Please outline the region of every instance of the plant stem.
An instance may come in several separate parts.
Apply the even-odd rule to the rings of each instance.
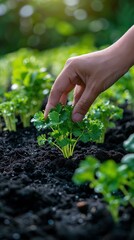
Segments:
[[[129,193],[124,186],[121,186],[120,188],[124,195],[124,196],[128,196],[129,194]],[[132,206],[134,209],[134,201],[131,199],[129,199],[129,202]]]
[[[20,115],[21,121],[23,124],[24,128],[27,127],[31,126],[30,125],[30,116],[28,116],[25,114],[26,115],[22,114]]]
[[[10,116],[3,115],[4,120],[6,125],[6,128],[10,131],[16,131],[16,119],[14,114],[13,114]]]

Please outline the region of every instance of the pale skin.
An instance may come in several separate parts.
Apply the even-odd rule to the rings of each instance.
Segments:
[[[69,92],[73,90],[73,103],[74,107],[72,115],[72,120],[77,122],[82,120],[90,107],[99,94],[104,91],[112,85],[134,65],[134,26],[132,26],[119,40],[109,47],[99,51],[86,54],[68,59],[62,71],[57,78],[54,83],[51,90],[46,107],[45,112],[45,118],[46,118],[50,110],[55,107],[59,103],[66,104]]]

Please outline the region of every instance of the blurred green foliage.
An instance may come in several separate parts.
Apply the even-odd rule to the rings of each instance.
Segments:
[[[27,63],[28,70],[33,71],[37,70],[40,68],[44,68],[44,65],[54,78],[59,74],[63,67],[67,59],[67,58],[93,51],[95,49],[93,45],[94,40],[91,36],[89,40],[85,36],[82,40],[77,43],[74,44],[67,47],[63,46],[48,50],[40,52],[36,50],[25,49],[19,49],[18,51],[11,53],[6,54],[3,56],[1,56],[0,63],[0,76],[2,81],[0,81],[0,101],[2,101],[3,96],[6,91],[10,90],[11,86],[14,82],[14,78],[16,82],[16,74],[18,77],[18,73],[24,72],[25,70],[25,66]],[[19,77],[20,85],[23,78],[23,75],[21,79],[21,77]]]
[[[110,44],[122,35],[134,22],[134,15],[133,0],[108,0],[110,1],[102,0],[37,0],[0,0],[0,54],[3,54],[14,51],[20,48],[25,47],[35,48],[41,50],[56,47],[62,45],[66,46],[79,41],[82,36],[89,34],[89,39],[92,33],[94,37],[96,46],[102,46],[100,45]]]

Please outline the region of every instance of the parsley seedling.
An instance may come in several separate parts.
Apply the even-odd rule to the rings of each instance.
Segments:
[[[36,113],[33,118],[32,121],[37,129],[38,131],[42,130],[47,129],[51,130],[46,134],[41,134],[38,138],[38,144],[41,145],[45,144],[47,142],[56,147],[61,151],[64,157],[64,158],[68,158],[73,155],[75,147],[78,141],[81,141],[85,143],[89,141],[98,142],[99,142],[103,134],[103,123],[98,119],[94,120],[92,119],[88,120],[88,115],[80,122],[73,122],[71,118],[73,109],[71,106],[65,105],[67,106],[61,106],[63,105],[59,104],[55,108],[51,110],[46,121],[44,118],[44,114],[41,112]]]

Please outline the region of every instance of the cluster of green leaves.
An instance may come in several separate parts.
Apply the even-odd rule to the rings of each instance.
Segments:
[[[12,131],[16,131],[16,128],[17,116],[20,116],[22,122],[24,127],[26,127],[30,125],[30,120],[37,111],[40,110],[44,97],[45,94],[48,94],[52,84],[52,75],[48,74],[47,70],[38,64],[35,57],[31,56],[25,58],[25,54],[22,54],[12,61],[12,65],[11,70],[12,68],[11,77],[11,87],[10,91],[4,93],[3,100],[0,104],[0,116],[4,119],[6,127],[7,130]]]
[[[105,141],[104,140],[105,134],[108,128],[116,127],[115,126],[115,121],[122,118],[123,114],[123,110],[109,101],[110,100],[103,100],[98,98],[96,102],[91,108],[88,115],[89,117],[89,119],[99,119],[103,124],[103,135],[101,139],[101,142]]]
[[[77,184],[82,184],[88,181],[90,182],[90,187],[94,189],[95,192],[100,193],[103,195],[104,201],[108,203],[108,208],[113,216],[113,217],[116,221],[118,218],[118,214],[119,206],[122,205],[127,206],[125,205],[131,204],[133,208],[134,206],[134,134],[133,134],[124,142],[124,146],[126,150],[131,152],[123,157],[120,163],[117,163],[113,160],[108,160],[102,163],[98,160],[92,156],[88,156],[85,160],[81,162],[79,167],[75,172],[73,177],[73,181]]]
[[[58,104],[55,108],[51,110],[49,114],[47,119],[44,119],[44,114],[41,112],[36,113],[32,121],[37,129],[38,130],[51,129],[47,136],[43,134],[38,137],[38,144],[40,145],[44,144],[48,142],[52,145],[56,146],[63,154],[64,158],[68,158],[73,155],[74,149],[78,141],[79,140],[83,142],[87,142],[91,141],[96,142],[103,142],[105,132],[109,125],[110,120],[114,120],[122,116],[122,111],[110,104],[105,104],[99,107],[97,104],[96,111],[92,109],[91,113],[89,112],[81,122],[73,122],[71,118],[73,108],[67,105],[65,106]],[[110,105],[111,107],[111,112],[110,111]],[[109,115],[111,113],[111,118]]]
[[[37,129],[38,130],[50,129],[52,131],[48,132],[48,135],[44,134],[43,134],[38,137],[38,144],[41,145],[46,143],[46,141],[50,143],[52,145],[57,147],[62,153],[65,158],[68,158],[73,155],[74,149],[78,141],[79,140],[83,142],[94,141],[96,142],[99,141],[102,135],[103,129],[103,125],[100,120],[90,120],[90,122],[87,116],[86,116],[82,122],[78,122],[78,123],[72,121],[71,117],[73,108],[71,106],[65,105],[67,106],[61,106],[63,105],[59,104],[55,108],[51,110],[49,114],[47,119],[44,119],[44,116],[42,112],[39,112],[35,114],[33,119],[32,120],[32,121]]]

